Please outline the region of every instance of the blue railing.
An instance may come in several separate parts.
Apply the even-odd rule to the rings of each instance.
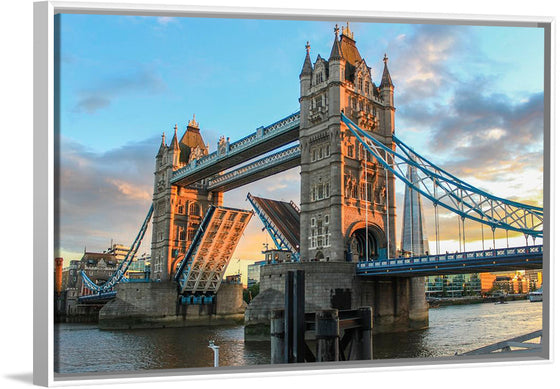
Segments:
[[[433,269],[439,269],[434,266],[459,263],[468,264],[470,269],[478,263],[484,260],[516,258],[522,257],[528,259],[530,258],[535,259],[542,258],[544,246],[540,245],[509,248],[503,248],[464,252],[417,256],[411,257],[402,257],[391,259],[384,259],[380,260],[359,262],[356,270],[358,274],[377,274],[385,272],[414,272],[429,265],[434,265]]]
[[[227,144],[226,150],[222,152],[219,150],[191,162],[185,166],[173,172],[171,183],[176,182],[209,166],[217,162],[270,139],[289,131],[299,128],[300,120],[300,112],[298,111],[268,126],[259,128],[253,133],[235,142]]]

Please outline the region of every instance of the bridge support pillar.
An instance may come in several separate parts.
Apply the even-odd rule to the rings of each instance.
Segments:
[[[284,309],[276,309],[272,311],[271,320],[271,364],[275,364],[284,363],[285,338],[284,317]]]
[[[330,310],[323,310],[316,313],[316,331],[317,347],[316,360],[317,362],[330,361],[339,361],[339,339],[340,333],[338,311],[337,309],[332,309]]]
[[[363,307],[373,307],[372,314],[375,324],[373,334],[406,331],[428,327],[428,306],[425,300],[424,278],[390,277],[367,277],[355,276],[355,263],[343,262],[303,262],[299,263],[280,263],[261,266],[260,285],[260,293],[253,299],[245,312],[245,340],[270,340],[271,310],[284,308],[285,300],[285,281],[290,270],[305,270],[305,311],[312,312],[328,309],[348,310]]]

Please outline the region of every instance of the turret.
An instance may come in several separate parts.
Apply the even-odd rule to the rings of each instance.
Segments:
[[[339,30],[338,25],[335,25],[334,32],[334,40],[329,59],[329,82],[340,82],[344,80],[344,74],[345,62],[343,55],[341,44],[339,40]]]
[[[384,64],[384,68],[381,81],[379,88],[380,94],[382,99],[386,105],[383,111],[383,117],[382,119],[384,123],[382,127],[384,130],[384,136],[391,136],[394,132],[394,115],[395,111],[394,102],[394,86],[387,66],[388,58],[386,54],[383,59]]]
[[[160,147],[156,156],[156,170],[160,169],[162,165],[162,160],[164,155],[167,151],[167,146],[165,142],[165,132],[163,132],[161,137],[162,139],[160,146]]]
[[[380,89],[381,95],[384,101],[388,103],[392,107],[394,107],[394,103],[393,98],[394,87],[388,68],[387,64],[388,62],[388,58],[386,54],[383,59],[384,64],[384,68],[380,85]]]
[[[312,76],[313,68],[310,58],[310,46],[308,41],[305,47],[306,49],[306,55],[303,67],[299,77],[300,77],[300,96],[306,95],[311,85],[311,80]]]
[[[171,141],[171,143],[169,147],[169,153],[173,167],[177,167],[179,164],[180,153],[180,149],[177,137],[177,124],[175,124],[174,131],[174,135]]]

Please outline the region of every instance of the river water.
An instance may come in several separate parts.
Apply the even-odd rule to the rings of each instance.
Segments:
[[[154,369],[166,369],[213,366],[213,351],[207,347],[210,339],[220,346],[220,366],[243,366],[270,363],[270,347],[268,342],[243,342],[243,326],[201,328],[175,328],[140,330],[101,331],[93,324],[55,324],[55,372],[63,374],[73,373],[138,371]],[[374,339],[374,359],[441,357],[450,356],[537,330],[542,329],[542,303],[531,303],[527,301],[512,301],[507,304],[494,304],[490,303],[443,307],[429,310],[430,324],[429,329],[405,333],[376,335]]]

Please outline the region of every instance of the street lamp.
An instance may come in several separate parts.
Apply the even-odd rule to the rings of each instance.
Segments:
[[[214,367],[218,367],[219,365],[219,349],[220,347],[214,344],[215,343],[211,340],[209,341],[209,345],[208,347],[212,349],[214,353]]]

